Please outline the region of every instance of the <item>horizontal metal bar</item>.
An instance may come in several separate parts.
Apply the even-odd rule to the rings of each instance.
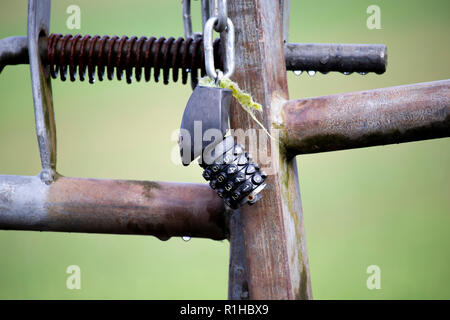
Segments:
[[[6,65],[29,64],[27,37],[23,36],[16,36],[0,39],[0,73]]]
[[[292,43],[285,44],[285,52],[286,66],[287,70],[306,71],[310,70],[325,73],[331,72],[354,73],[352,72],[365,73],[374,72],[378,74],[382,74],[386,71],[387,61],[387,49],[385,45],[369,44],[314,44]]]
[[[369,44],[315,44],[289,43],[285,45],[285,57],[287,70],[294,71],[304,70],[308,71],[312,70],[324,73],[336,71],[336,72],[349,73],[356,72],[363,73],[374,72],[380,74],[386,72],[387,60],[387,50],[385,45]],[[12,37],[0,40],[0,73],[4,66],[15,64],[24,64],[28,63],[28,57],[27,48],[23,46],[26,42],[25,37]],[[94,51],[99,49],[94,47]],[[197,59],[202,59],[199,55]]]
[[[139,181],[89,179],[60,177],[50,185],[44,184],[38,176],[22,176],[0,175],[0,230],[26,230],[95,233],[152,235],[164,240],[177,236],[185,236],[206,238],[221,240],[226,238],[223,201],[205,184],[197,184]]]
[[[445,137],[450,136],[450,80],[438,81],[350,93],[289,101],[285,103],[282,110],[284,122],[284,142],[286,147],[292,155],[304,154],[373,146]]]

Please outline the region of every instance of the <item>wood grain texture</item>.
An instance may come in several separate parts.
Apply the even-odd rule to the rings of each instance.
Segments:
[[[295,159],[289,159],[276,140],[269,140],[265,151],[270,157],[272,173],[267,180],[268,185],[263,192],[263,197],[256,205],[243,207],[241,213],[243,237],[250,299],[312,299],[307,252],[303,228],[302,211]],[[256,101],[260,102],[264,107],[264,112],[257,116],[274,135],[279,124],[281,106],[288,98],[281,15],[281,2],[270,0],[235,0],[229,2],[229,16],[235,24],[236,34],[236,71],[233,79],[245,90],[251,93]],[[259,128],[235,102],[231,109],[231,126],[235,129]]]

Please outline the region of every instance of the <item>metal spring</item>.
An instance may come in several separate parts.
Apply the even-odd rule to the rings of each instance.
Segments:
[[[179,70],[181,69],[183,85],[187,83],[188,76],[190,72],[192,82],[196,83],[198,79],[198,69],[203,77],[205,73],[203,42],[201,37],[191,38],[168,38],[142,37],[138,38],[134,36],[130,38],[126,36],[119,37],[80,35],[51,34],[48,40],[47,53],[45,62],[49,67],[51,77],[55,79],[59,74],[62,81],[67,80],[67,71],[72,82],[76,80],[77,68],[80,81],[84,81],[86,72],[90,83],[94,83],[96,70],[99,82],[103,80],[106,68],[107,79],[112,81],[115,72],[117,80],[122,80],[124,71],[127,83],[132,83],[133,69],[136,82],[141,80],[143,70],[145,81],[150,81],[152,68],[154,81],[159,82],[161,70],[162,70],[164,84],[169,84],[170,70],[172,68],[172,80],[177,83],[179,76]],[[216,58],[215,65],[221,68],[222,64],[219,39],[215,39],[214,44],[214,54]]]

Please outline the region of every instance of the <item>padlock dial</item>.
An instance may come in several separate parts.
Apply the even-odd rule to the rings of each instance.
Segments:
[[[224,154],[216,154],[213,162],[212,160],[210,165],[203,165],[204,169],[203,176],[205,180],[210,181],[211,188],[215,190],[219,197],[223,198],[226,205],[234,209],[236,209],[246,203],[253,204],[261,198],[260,192],[265,186],[264,182],[267,177],[266,173],[260,170],[259,166],[251,160],[251,156],[239,145],[234,145],[234,148],[222,148]]]

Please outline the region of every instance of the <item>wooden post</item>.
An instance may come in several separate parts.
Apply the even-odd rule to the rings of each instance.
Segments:
[[[242,234],[245,256],[246,273],[250,299],[312,299],[308,260],[304,233],[301,203],[295,158],[288,158],[278,141],[269,139],[267,149],[274,173],[267,178],[268,185],[263,192],[263,198],[252,207],[244,206],[241,211]],[[288,98],[288,94],[282,30],[282,1],[264,0],[235,0],[229,2],[229,16],[235,25],[236,33],[236,71],[233,79],[245,90],[253,95],[254,99],[263,105],[264,111],[260,120],[273,133],[279,123],[281,106]],[[231,125],[233,129],[259,128],[254,122],[236,103],[231,109]],[[230,262],[230,275],[235,263],[232,256]],[[240,251],[235,249],[230,254]]]

